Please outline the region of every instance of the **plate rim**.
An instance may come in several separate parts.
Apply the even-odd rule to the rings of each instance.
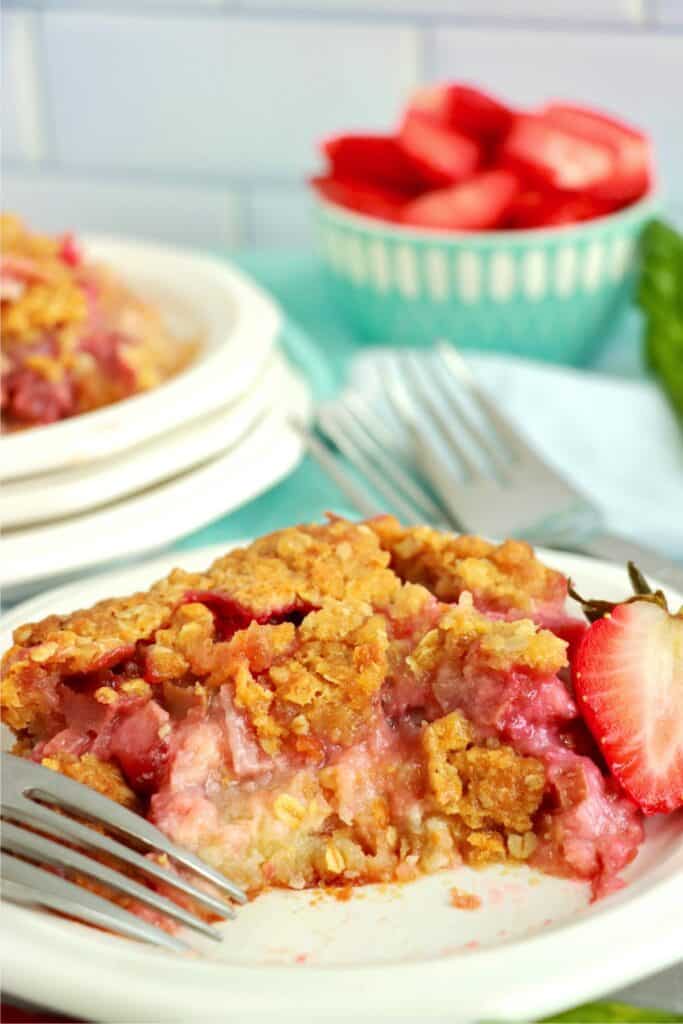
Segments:
[[[47,528],[54,522],[73,518],[93,512],[110,503],[117,503],[165,482],[227,452],[265,417],[268,404],[277,392],[277,386],[291,375],[291,368],[276,346],[267,359],[257,383],[224,407],[176,427],[166,433],[147,440],[111,457],[88,464],[82,470],[71,467],[36,477],[4,481],[0,493],[0,514],[5,530],[11,529],[13,537],[34,529]],[[221,431],[221,441],[202,444],[201,454],[187,452],[181,466],[161,470],[152,466],[161,450],[174,446],[182,432],[198,430],[205,435]],[[10,510],[12,518],[8,521],[8,501],[19,507],[35,498],[36,492],[46,490],[52,493],[56,487],[65,495],[62,507],[39,518],[19,518],[20,512]],[[146,472],[145,479],[131,484],[122,471],[124,462],[129,471],[131,458]],[[81,490],[85,481],[89,497],[70,501],[70,495]],[[29,487],[33,493],[21,496],[21,487]],[[107,492],[102,491],[102,480],[106,481]],[[17,491],[16,495],[8,495],[8,489]],[[98,489],[98,495],[91,494],[94,488]],[[111,460],[119,464],[112,468]],[[225,442],[226,430],[230,436]]]
[[[92,250],[94,258],[116,268],[121,266],[128,252],[134,260],[147,259],[152,266],[169,260],[189,266],[212,286],[230,294],[235,306],[235,318],[219,344],[179,373],[150,391],[137,394],[104,407],[50,424],[3,436],[0,440],[3,480],[16,480],[71,466],[78,467],[158,436],[166,430],[235,400],[253,383],[281,328],[283,319],[279,306],[261,286],[229,260],[184,248],[114,235],[84,234],[80,237],[85,250]],[[189,399],[198,392],[204,397],[201,406]]]
[[[683,943],[683,922],[677,909],[683,897],[683,831],[681,842],[663,864],[654,868],[648,883],[641,880],[600,902],[597,914],[579,915],[546,931],[465,953],[445,955],[427,960],[367,965],[235,965],[217,961],[177,960],[177,970],[163,972],[169,983],[160,988],[154,966],[168,964],[161,951],[145,949],[109,935],[97,935],[89,943],[89,973],[97,976],[97,996],[108,1019],[125,1021],[120,1000],[120,979],[111,964],[124,971],[135,992],[136,1006],[164,1020],[186,1020],[188,1013],[204,1012],[214,1020],[227,990],[231,995],[226,1015],[237,1012],[250,1019],[266,1019],[277,999],[278,1012],[305,1008],[323,1014],[330,1004],[366,1018],[380,1019],[392,1010],[386,1006],[387,981],[400,993],[401,1013],[413,1012],[425,1020],[460,1012],[465,1018],[521,1020],[542,1015],[637,980],[678,961]],[[6,906],[0,933],[9,988],[22,981],[22,956],[34,946],[29,910]],[[249,541],[242,539],[168,554],[139,565],[89,578],[88,584],[110,589],[134,573],[137,587],[140,575],[164,570],[172,562],[194,564]],[[64,1000],[60,1007],[73,1012],[92,1012],[92,1002],[79,1001],[81,979],[71,957],[58,942],[58,964],[52,963],[47,995]],[[27,615],[47,613],[41,606],[77,596],[81,584],[73,583],[49,590],[16,606],[0,618],[0,638]],[[587,566],[616,578],[626,570],[605,560],[537,548],[540,558],[568,573]],[[70,925],[67,945],[78,949],[77,933],[90,936],[80,925]],[[529,963],[545,965],[537,985],[529,984]],[[41,926],[58,927],[45,915],[40,915]],[[567,969],[567,946],[575,963]],[[31,975],[32,995],[37,996],[35,975]],[[636,924],[640,942],[630,941]]]
[[[246,431],[229,450],[188,470],[177,478],[162,482],[148,492],[130,495],[115,504],[130,513],[129,506],[150,500],[171,488],[186,485],[189,479],[209,475],[227,462],[240,460],[243,470],[238,500],[230,501],[223,510],[204,517],[195,518],[189,527],[176,528],[157,544],[137,541],[134,545],[129,541],[124,552],[120,550],[102,560],[95,560],[89,556],[81,559],[79,563],[53,567],[45,577],[37,567],[28,572],[16,573],[10,578],[6,575],[2,582],[3,590],[9,591],[44,583],[49,591],[49,582],[67,574],[71,576],[83,575],[100,567],[105,568],[115,558],[139,558],[147,552],[151,554],[166,547],[206,524],[229,513],[276,483],[296,466],[304,454],[303,445],[297,434],[287,426],[283,415],[296,401],[298,412],[306,418],[310,405],[310,395],[307,385],[299,373],[288,367],[292,380],[287,396],[289,403],[279,402],[254,426]],[[21,540],[25,543],[30,542],[30,534],[45,533],[51,530],[76,529],[87,519],[92,520],[99,516],[101,521],[110,511],[106,508],[90,510],[56,526],[39,526],[35,531],[27,530]],[[277,455],[277,472],[269,472],[266,483],[263,472],[254,474],[255,461],[268,463],[271,470],[275,468]],[[0,551],[6,565],[11,538],[0,538]],[[257,460],[252,459],[244,467],[245,445],[257,456]]]

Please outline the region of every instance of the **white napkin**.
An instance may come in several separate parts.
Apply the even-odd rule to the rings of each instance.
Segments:
[[[669,405],[653,381],[624,379],[500,355],[468,354],[468,361],[477,377],[544,458],[591,497],[603,511],[608,529],[659,549],[673,558],[683,560],[683,434]],[[376,380],[381,350],[369,350],[354,360],[351,373],[352,388],[363,391],[365,382]]]

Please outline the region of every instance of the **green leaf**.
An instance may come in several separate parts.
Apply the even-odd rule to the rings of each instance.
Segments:
[[[645,229],[641,238],[642,254],[642,267],[638,295],[638,302],[646,319],[645,342],[645,356],[648,365],[658,378],[675,410],[683,418],[683,237],[672,226],[655,219]]]
[[[671,1024],[676,1022],[683,1023],[683,1015],[660,1010],[637,1007],[618,1002],[601,1001],[587,1004],[544,1019],[537,1024],[611,1024],[659,1024]],[[488,1022],[488,1024],[502,1024],[502,1022]]]
[[[556,1024],[571,1024],[593,1024],[593,1022],[619,1022],[619,1024],[630,1024],[630,1022],[642,1022],[642,1024],[658,1024],[658,1022],[683,1022],[683,1016],[665,1011],[636,1007],[616,1002],[598,1002],[585,1005],[545,1019],[541,1024]]]

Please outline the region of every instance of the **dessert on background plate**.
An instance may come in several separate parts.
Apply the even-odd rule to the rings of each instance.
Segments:
[[[105,406],[155,387],[185,367],[198,350],[195,340],[177,338],[166,329],[159,311],[134,293],[106,267],[88,262],[71,235],[55,237],[30,233],[18,218],[5,213],[0,220],[2,255],[0,266],[0,309],[3,339],[2,370],[2,404],[3,428],[10,431],[54,422]]]
[[[15,751],[84,782],[146,815],[175,841],[197,853],[254,894],[273,886],[298,888],[410,879],[459,864],[526,863],[546,872],[589,882],[596,897],[619,886],[619,871],[633,859],[643,838],[642,812],[608,768],[577,709],[568,675],[569,655],[580,659],[588,626],[565,613],[567,578],[540,563],[529,546],[515,540],[496,545],[475,537],[445,535],[425,527],[405,529],[389,516],[357,525],[343,520],[285,529],[221,556],[205,573],[176,569],[145,592],[100,602],[90,609],[19,627],[4,659],[3,718],[17,736]],[[673,728],[658,752],[682,757]],[[659,799],[658,810],[676,807],[674,774],[672,795]],[[592,643],[588,667],[597,665],[596,644]],[[590,673],[581,698],[590,704]],[[632,699],[638,679],[632,672],[629,682]]]

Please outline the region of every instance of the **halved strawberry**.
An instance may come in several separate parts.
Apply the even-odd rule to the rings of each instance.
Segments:
[[[646,814],[673,811],[683,806],[683,608],[675,616],[669,612],[663,594],[640,594],[624,603],[612,606],[606,603],[587,602],[590,614],[595,620],[582,639],[572,666],[574,691],[585,721],[601,750],[609,769],[624,789]]]
[[[60,241],[58,255],[60,259],[70,267],[77,267],[82,263],[83,257],[79,246],[73,234],[69,232],[63,235]]]
[[[614,152],[608,145],[583,138],[562,129],[542,116],[524,115],[516,119],[501,148],[501,157],[504,162],[512,165],[543,186],[578,191],[602,187],[614,177],[616,164]]]
[[[435,86],[426,86],[416,92],[410,102],[409,111],[415,111],[432,118],[443,126],[457,131],[486,143],[495,142],[504,136],[511,126],[514,115],[510,109],[494,97],[480,90],[465,84],[444,84]]]
[[[402,124],[398,135],[400,146],[424,182],[429,186],[444,186],[458,183],[475,172],[481,161],[482,152],[477,142],[454,130],[442,127],[424,114],[409,111]]]
[[[438,229],[481,230],[496,227],[502,220],[518,192],[520,185],[515,175],[505,170],[491,170],[474,175],[462,184],[429,192],[406,204],[403,209],[401,218],[404,223]]]
[[[347,178],[337,178],[331,175],[312,178],[310,184],[319,194],[333,203],[363,214],[394,222],[400,218],[401,210],[406,200],[405,194],[399,191],[368,184],[358,180]]]
[[[406,191],[413,194],[420,190],[421,179],[414,167],[403,151],[396,138],[388,135],[348,134],[334,136],[323,141],[321,147],[331,166],[331,172],[334,177],[358,179],[367,183]]]
[[[611,149],[615,157],[614,171],[610,179],[592,189],[592,193],[596,198],[617,202],[630,202],[644,194],[650,184],[652,160],[651,144],[647,136],[626,124],[596,111],[573,105],[554,103],[544,107],[543,116],[545,120],[559,128],[585,140],[605,146]]]
[[[562,192],[554,189],[541,189],[527,188],[515,200],[506,217],[507,226],[517,228],[532,228],[544,226],[554,226],[579,222],[602,216],[616,209],[616,204],[581,193]]]

